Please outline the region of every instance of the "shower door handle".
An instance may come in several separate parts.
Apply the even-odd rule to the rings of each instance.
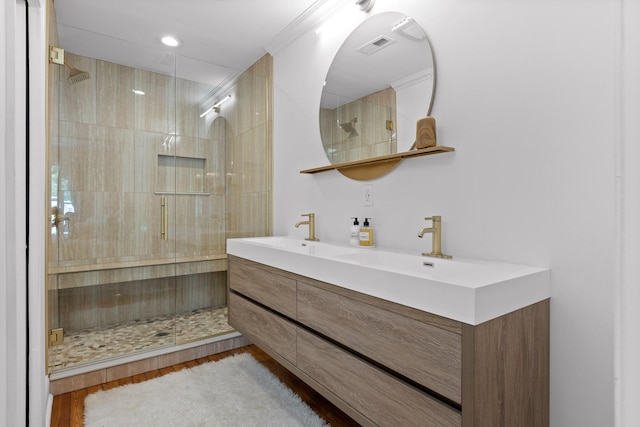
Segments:
[[[166,198],[164,195],[161,199],[161,239],[164,240],[168,240],[168,224],[167,203]]]

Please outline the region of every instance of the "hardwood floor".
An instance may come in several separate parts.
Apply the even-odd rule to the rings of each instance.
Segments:
[[[292,390],[316,412],[334,427],[346,426],[344,427],[360,426],[358,424],[327,400],[253,344],[245,347],[221,353],[126,378],[56,396],[53,401],[51,421],[51,427],[83,427],[84,400],[87,395],[100,390],[106,390],[120,386],[144,381],[186,368],[213,361],[219,360],[230,355],[241,353],[249,353],[259,362],[264,365],[286,385]]]

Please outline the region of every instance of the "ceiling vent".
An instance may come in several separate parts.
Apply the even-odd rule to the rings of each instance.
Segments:
[[[395,40],[387,36],[382,35],[377,37],[371,41],[366,43],[358,48],[357,47],[357,51],[366,55],[371,55],[392,44],[395,43]]]

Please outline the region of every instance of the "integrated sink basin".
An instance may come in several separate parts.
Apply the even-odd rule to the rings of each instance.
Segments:
[[[339,256],[353,252],[353,248],[345,246],[330,244],[318,241],[309,241],[300,239],[296,239],[285,237],[276,236],[272,237],[262,237],[250,238],[251,243],[281,250],[290,251],[303,254],[326,257]]]
[[[337,243],[308,241],[296,238],[277,236],[233,239],[227,240],[227,254],[236,256],[383,299],[470,324],[476,325],[543,300],[550,297],[550,269],[513,264],[466,259],[445,259],[425,257],[418,254],[374,248],[360,248]]]
[[[461,259],[449,259],[433,258],[412,254],[382,250],[369,252],[357,252],[337,255],[338,259],[342,261],[362,265],[370,268],[430,279],[452,284],[473,288],[503,281],[525,273],[529,267],[518,265]]]

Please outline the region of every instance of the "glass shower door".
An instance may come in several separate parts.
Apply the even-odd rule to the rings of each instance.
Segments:
[[[67,69],[56,67],[50,86],[51,105],[55,107],[51,118],[50,159],[51,229],[48,256],[48,316],[52,339],[50,343],[49,366],[54,371],[159,348],[175,345],[176,281],[176,240],[175,236],[176,188],[175,156],[176,98],[175,57],[171,53],[145,50],[145,57],[166,70],[150,71],[66,52],[65,59],[76,68],[89,72],[89,79],[74,83],[67,81]]]
[[[186,348],[196,341],[223,339],[234,330],[227,324],[226,238],[271,235],[271,102],[272,60],[268,54],[233,81],[220,80],[219,66],[212,64],[193,64],[194,60],[138,46],[121,46],[124,50],[137,52],[129,56],[139,63],[124,65],[67,52],[67,61],[76,68],[87,72],[90,78],[71,84],[66,67],[50,64],[50,144],[49,148],[51,223],[48,250],[48,328],[51,332],[49,366],[53,372],[148,351],[168,352],[170,347]]]

